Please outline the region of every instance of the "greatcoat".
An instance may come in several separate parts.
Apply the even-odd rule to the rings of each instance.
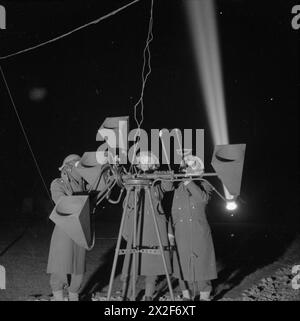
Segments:
[[[55,225],[52,236],[51,240],[48,260],[47,273],[53,273],[62,275],[69,274],[84,274],[85,270],[85,262],[86,250],[82,247],[76,244],[59,226]],[[57,204],[61,196],[71,195],[75,192],[80,192],[84,189],[82,185],[76,186],[68,184],[62,179],[59,178],[52,181],[51,186],[51,194],[53,201]]]
[[[200,187],[191,181],[186,185],[182,183],[175,189],[172,208],[172,224],[174,231],[177,251],[173,256],[173,262],[174,276],[183,280],[190,281],[199,281],[217,279],[215,252],[210,227],[207,220],[205,210],[206,205],[209,199],[209,194],[205,188],[205,183]]]

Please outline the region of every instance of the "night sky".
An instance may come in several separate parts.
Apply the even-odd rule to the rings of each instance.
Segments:
[[[217,11],[230,143],[247,143],[241,195],[242,201],[240,219],[250,221],[258,219],[269,221],[291,222],[298,219],[299,207],[299,160],[298,156],[299,142],[299,39],[300,31],[293,30],[291,24],[291,9],[298,1],[279,0],[275,1],[224,0],[217,2]],[[133,108],[140,96],[143,52],[147,35],[150,4],[150,0],[142,0],[117,15],[56,42],[30,52],[0,62],[5,74],[23,124],[47,185],[58,175],[57,169],[65,156],[71,153],[81,154],[98,146],[95,140],[96,131],[107,116],[130,115],[130,126],[134,129]],[[205,159],[208,167],[213,148],[195,63],[183,2],[188,0],[154,0],[153,41],[150,46],[152,71],[145,89],[145,115],[144,128],[205,128]],[[0,30],[0,56],[35,45],[97,18],[131,1],[111,0],[94,1],[72,1],[1,1],[7,11],[7,30]],[[24,196],[41,195],[47,197],[4,85],[2,78],[0,84],[0,136],[2,151],[0,155],[1,173],[1,196],[8,209],[14,211],[11,201],[18,206]]]

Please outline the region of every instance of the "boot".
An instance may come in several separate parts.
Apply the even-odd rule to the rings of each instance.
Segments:
[[[63,290],[59,290],[57,291],[53,291],[53,300],[56,301],[64,301],[63,292]]]
[[[68,293],[69,301],[79,301],[79,294],[77,293],[71,292],[69,291]]]
[[[210,301],[210,291],[202,292],[200,290],[200,295],[199,300],[202,301]]]

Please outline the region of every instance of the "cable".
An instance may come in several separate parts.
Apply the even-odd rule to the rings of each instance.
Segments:
[[[31,153],[37,169],[47,193],[49,198],[52,202],[54,204],[53,200],[52,200],[51,196],[44,179],[37,161],[31,146],[27,135],[24,127],[21,120],[14,101],[5,76],[1,64],[0,66],[0,70],[7,90],[12,104],[23,133],[28,146]]]
[[[134,117],[139,129],[143,123],[144,117],[143,113],[144,109],[144,100],[143,102],[144,95],[144,91],[146,84],[148,78],[152,70],[151,69],[151,60],[150,43],[152,42],[153,38],[153,31],[152,33],[153,25],[153,1],[155,0],[151,0],[150,20],[149,21],[148,33],[146,43],[146,45],[143,52],[143,58],[142,79],[142,88],[140,97],[137,103],[135,104],[134,109]],[[137,115],[136,111],[137,107],[140,103],[141,105],[141,119],[140,123],[137,119]],[[146,59],[147,61],[148,70],[145,76],[145,73]],[[146,54],[148,54],[147,58]]]
[[[4,56],[0,56],[0,60],[2,60],[21,54],[35,49],[56,41],[65,37],[71,34],[87,27],[93,24],[96,24],[103,20],[116,14],[130,6],[142,0],[134,0],[126,5],[103,16],[97,19],[78,27],[68,32],[49,40],[23,50],[18,51],[14,53]]]
[[[136,104],[134,106],[134,118],[136,122],[137,126],[137,131],[134,138],[134,142],[139,135],[140,137],[140,128],[144,120],[144,92],[147,80],[152,70],[151,69],[151,60],[150,43],[152,42],[153,38],[153,31],[152,33],[153,25],[153,1],[155,0],[151,0],[150,18],[149,20],[148,33],[146,41],[146,45],[143,52],[143,57],[142,80],[142,87],[140,97]],[[141,105],[141,119],[142,120],[138,121],[137,116],[137,108],[140,103]],[[131,165],[129,171],[130,172],[132,172],[134,159],[136,152],[136,144],[135,147],[133,154],[133,158],[131,161]],[[147,60],[147,64],[148,70],[145,76],[146,59]],[[147,53],[147,58],[146,56]]]

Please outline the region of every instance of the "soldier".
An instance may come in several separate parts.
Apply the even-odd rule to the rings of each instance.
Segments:
[[[209,300],[212,288],[211,281],[217,277],[214,247],[210,228],[206,218],[205,208],[210,196],[210,185],[205,182],[200,183],[200,187],[190,180],[187,180],[180,183],[175,190],[174,194],[171,217],[175,236],[169,235],[170,243],[174,242],[174,236],[177,249],[177,253],[173,257],[174,276],[178,278],[181,289],[185,300],[190,300],[189,283],[193,285],[194,289],[197,285],[200,292],[200,300]],[[187,173],[203,172],[204,167],[202,162],[197,156],[189,155],[184,158],[183,166],[187,168],[183,170]]]
[[[138,195],[137,220],[138,220],[137,229],[137,246],[146,249],[159,249],[159,244],[152,215],[152,211],[149,198],[143,194],[144,190],[141,190]],[[165,275],[165,271],[161,255],[155,255],[147,253],[140,253],[137,255],[136,274],[145,276],[145,292],[144,301],[152,301],[155,287],[155,283],[159,275]],[[154,211],[157,222],[162,244],[165,249],[164,253],[169,274],[171,272],[171,267],[167,229],[167,220],[162,207],[161,202],[164,192],[171,189],[173,185],[168,183],[162,184],[157,184],[149,189],[150,191],[153,203]],[[131,248],[133,240],[134,195],[132,191],[129,196],[126,214],[123,236],[127,241],[127,249]],[[159,166],[159,162],[155,155],[149,152],[141,152],[137,158],[138,163],[138,167],[142,172],[147,173],[155,170]],[[123,288],[123,300],[127,300],[126,293],[129,292],[128,285],[131,286],[130,277],[129,278],[132,262],[131,254],[127,254],[124,260],[122,272]]]
[[[71,281],[68,290],[68,297],[69,301],[78,301],[79,292],[81,287],[85,270],[85,262],[86,250],[82,247],[76,244],[60,227],[56,225],[52,235],[48,260],[47,273],[51,273],[50,280],[50,284],[55,302],[56,301],[63,301],[63,287],[68,284],[67,276],[71,274]],[[84,181],[73,169],[80,160],[79,155],[71,154],[65,158],[62,165],[59,169],[61,172],[61,178],[58,178],[52,181],[51,186],[51,192],[53,201],[57,204],[62,196],[73,195],[74,193],[84,191]]]

